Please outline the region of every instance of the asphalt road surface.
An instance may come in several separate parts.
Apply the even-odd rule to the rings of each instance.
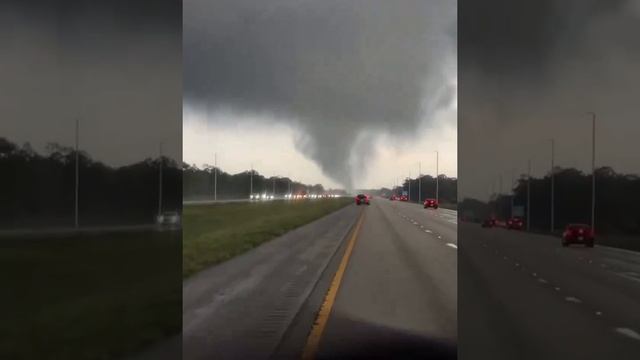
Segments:
[[[461,241],[458,251],[459,276],[459,357],[465,359],[640,359],[640,253],[602,247],[586,248],[579,245],[563,248],[558,238],[498,228],[482,229],[479,224],[461,223],[458,229]]]
[[[299,228],[221,264],[203,271],[186,280],[183,286],[183,331],[182,338],[183,360],[203,359],[267,359],[274,351],[289,326],[315,286],[358,216],[360,208],[349,206]]]
[[[391,201],[377,198],[368,206],[350,206],[300,228],[220,265],[204,271],[187,280],[183,288],[183,359],[236,359],[299,358],[308,346],[308,337],[318,310],[341,261],[350,238],[356,239],[317,353],[317,357],[340,357],[343,352],[351,353],[359,348],[352,341],[377,341],[381,338],[403,341],[417,341],[423,349],[427,343],[436,352],[445,349],[454,355],[457,329],[456,306],[456,214],[424,209],[418,205]],[[357,235],[354,230],[357,221],[361,222]]]
[[[398,346],[404,347],[407,341],[419,345],[416,355],[423,359],[443,350],[454,354],[457,335],[457,240],[455,211],[424,209],[418,204],[375,198],[364,210],[364,218],[346,269],[320,339],[317,354],[317,358],[337,358],[351,355],[355,352],[366,357],[361,348],[370,356],[377,352],[391,350],[396,351]]]

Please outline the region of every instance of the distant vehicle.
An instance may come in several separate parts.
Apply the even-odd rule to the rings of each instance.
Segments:
[[[524,222],[522,218],[520,217],[513,217],[509,219],[508,219],[506,223],[506,228],[509,230],[513,229],[516,230],[523,230],[524,228]]]
[[[355,197],[356,205],[367,204],[365,205],[370,205],[370,200],[368,196],[364,194],[359,194]]]
[[[401,195],[399,199],[401,201],[408,201],[408,196],[404,195]]]
[[[496,220],[492,218],[488,218],[490,219],[485,219],[482,223],[482,227],[485,228],[490,228],[496,226]]]
[[[592,229],[589,225],[583,224],[568,224],[565,229],[562,236],[562,246],[566,247],[573,243],[578,243],[583,244],[587,247],[594,247],[594,233]]]
[[[170,212],[165,212],[160,215],[159,214],[156,218],[156,224],[160,226],[171,226],[169,227],[177,226],[179,225],[181,220],[180,217],[179,213],[174,211],[168,211]]]
[[[426,199],[423,204],[423,206],[426,210],[426,208],[431,208],[438,209],[438,202],[434,199]]]

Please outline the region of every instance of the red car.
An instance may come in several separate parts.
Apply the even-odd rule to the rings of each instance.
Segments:
[[[391,195],[389,199],[390,200],[392,201],[397,200],[397,196],[395,195]]]
[[[408,201],[408,197],[405,195],[401,195],[399,199],[401,201]]]
[[[568,224],[565,229],[562,236],[562,246],[566,247],[573,243],[579,243],[583,244],[587,247],[594,247],[594,233],[592,229],[589,225],[583,224]]]
[[[355,198],[356,205],[367,204],[365,205],[370,205],[370,201],[369,196],[362,194],[358,194]]]
[[[437,209],[438,207],[438,202],[434,199],[426,199],[423,204],[424,208],[432,208]]]
[[[522,218],[518,217],[515,217],[508,219],[506,223],[506,228],[510,230],[512,229],[519,230],[523,230],[524,228],[524,222]]]
[[[491,228],[496,226],[496,220],[492,218],[488,218],[490,219],[486,219],[483,221],[481,226],[484,228]]]

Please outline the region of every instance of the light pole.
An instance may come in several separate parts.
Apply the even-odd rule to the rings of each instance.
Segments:
[[[555,225],[554,222],[555,218],[554,214],[555,204],[555,164],[555,140],[550,138],[551,144],[551,171],[550,175],[551,189],[551,196],[550,203],[551,201],[550,208],[551,206],[550,213],[550,232],[553,233],[555,229]]]
[[[419,165],[418,184],[418,197],[419,195],[418,203],[421,203],[421,162],[419,162],[418,165]]]
[[[496,185],[495,179],[494,177],[491,181],[491,197],[494,201],[496,197],[496,189],[495,191]]]
[[[254,172],[253,168],[253,164],[251,164],[250,181],[250,198],[253,197],[253,172]]]
[[[74,227],[77,229],[79,226],[79,119],[76,119],[75,130],[75,196]]]
[[[499,176],[499,181],[498,194],[497,198],[496,203],[501,218],[502,216],[504,208],[502,200],[503,188],[502,173],[500,173]]]
[[[410,173],[409,171],[408,184],[408,201],[411,202],[411,178]]]
[[[596,190],[596,172],[595,167],[596,145],[596,114],[593,112],[588,112],[592,117],[592,184],[591,219],[591,227],[593,232],[595,233],[595,206],[596,198],[595,200]]]
[[[531,161],[529,158],[528,162],[528,166],[527,185],[527,231],[531,230],[530,229],[531,208],[531,200],[530,196],[531,192],[530,190],[531,182]]]
[[[515,196],[514,185],[514,180],[515,176],[514,175],[515,171],[513,168],[511,171],[511,194],[510,193],[511,203],[510,216],[512,219],[513,215],[514,201]]]
[[[158,216],[161,216],[162,212],[162,205],[163,179],[162,173],[163,167],[163,142],[161,141],[159,145],[159,183],[158,204]]]
[[[439,153],[440,152],[436,151],[436,203],[439,204],[439,162]]]
[[[217,153],[214,153],[214,201],[217,201]]]

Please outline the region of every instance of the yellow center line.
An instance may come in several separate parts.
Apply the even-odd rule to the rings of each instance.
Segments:
[[[318,350],[319,344],[324,331],[331,312],[347,266],[357,238],[364,218],[364,212],[361,212],[357,223],[352,234],[342,259],[336,273],[333,278],[329,289],[321,306],[306,343],[302,357],[305,360],[310,360],[314,359]]]

